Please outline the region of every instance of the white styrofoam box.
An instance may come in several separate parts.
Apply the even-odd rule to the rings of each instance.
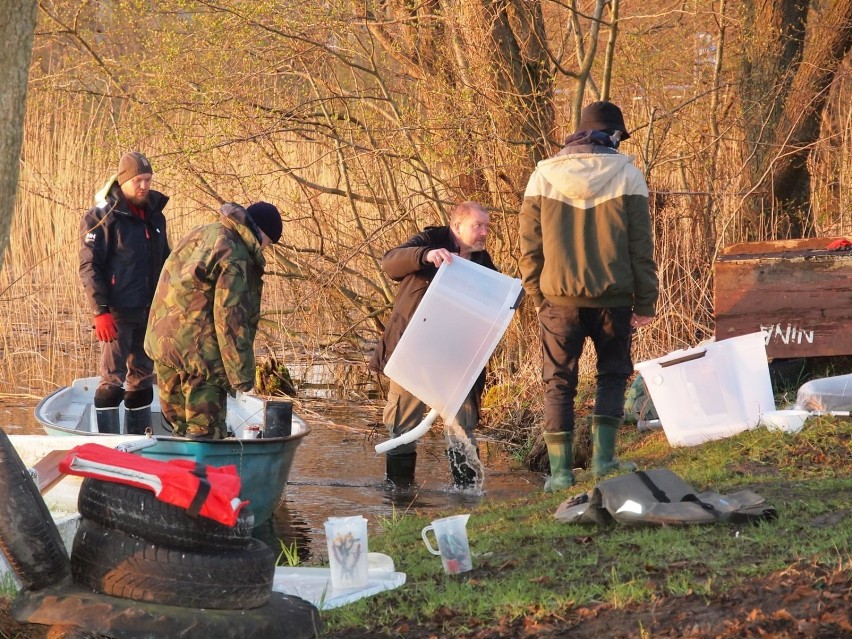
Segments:
[[[763,413],[776,410],[770,379],[765,346],[766,332],[760,332],[734,337],[694,348],[675,351],[663,357],[635,364],[636,369],[642,376],[669,442],[675,446],[691,446],[715,439],[724,438],[757,426]]]
[[[276,567],[273,581],[272,590],[285,594],[299,597],[311,603],[321,610],[327,610],[343,606],[369,596],[400,587],[406,582],[406,573],[395,572],[393,561],[389,556],[372,552],[367,555],[368,569],[368,584],[361,588],[349,589],[344,591],[334,590],[331,585],[330,568],[297,567]]]
[[[522,295],[521,280],[507,276],[454,255],[451,263],[442,263],[384,369],[386,375],[440,414],[447,424],[454,419],[466,397],[506,330]]]

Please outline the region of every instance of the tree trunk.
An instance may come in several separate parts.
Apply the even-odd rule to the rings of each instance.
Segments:
[[[545,50],[544,20],[540,4],[516,0],[506,3],[495,2],[484,4],[484,15],[491,26],[491,46],[485,46],[491,55],[490,67],[498,70],[494,85],[490,87],[489,103],[506,105],[502,136],[505,141],[503,169],[497,170],[491,192],[504,194],[512,206],[519,207],[529,173],[539,160],[547,156],[549,151],[548,140],[554,124],[551,81],[552,67],[548,62]],[[520,148],[520,154],[511,150]]]
[[[852,0],[834,0],[819,18],[819,23],[813,26],[803,53],[802,61],[793,79],[775,134],[775,147],[784,150],[773,162],[772,181],[773,201],[787,223],[786,236],[791,238],[804,237],[813,227],[809,220],[811,183],[808,162],[813,146],[820,136],[820,125],[831,85],[838,68],[852,45]]]
[[[745,163],[749,185],[766,193],[768,189],[765,172],[776,152],[770,145],[791,78],[793,65],[799,61],[804,43],[804,35],[808,4],[792,0],[747,0],[741,4],[742,19],[745,29],[740,78],[740,91],[743,122]],[[768,229],[764,228],[763,217],[764,209],[771,209],[771,198],[759,198],[743,209],[743,223],[747,231],[747,240],[767,239]]]
[[[815,2],[805,3],[794,0],[778,0],[763,2],[749,1],[742,3],[743,23],[752,27],[746,37],[741,72],[741,89],[746,160],[750,186],[761,195],[742,213],[750,239],[756,240],[783,237],[802,237],[809,231],[810,187],[808,160],[813,142],[819,137],[819,127],[829,88],[852,40],[852,0],[832,0],[821,11]]]
[[[545,23],[539,0],[488,0],[481,2],[466,0],[447,0],[419,4],[416,12],[406,17],[409,5],[402,0],[389,0],[377,5],[375,12],[368,12],[370,30],[382,47],[420,86],[412,93],[428,93],[433,97],[425,107],[434,115],[466,113],[472,126],[456,156],[466,168],[457,174],[456,189],[461,199],[494,199],[497,206],[519,207],[528,175],[537,162],[550,152],[548,139],[553,128],[552,83],[553,68],[547,57]]]
[[[5,250],[9,237],[17,187],[28,81],[37,3],[17,0],[0,0],[0,58],[3,62],[0,66],[0,111],[3,115],[0,125],[0,270],[2,270]]]

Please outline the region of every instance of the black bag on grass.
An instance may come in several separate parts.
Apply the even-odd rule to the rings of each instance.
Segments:
[[[589,492],[574,497],[562,503],[554,514],[557,520],[567,523],[595,523],[601,525],[617,523],[636,525],[685,525],[721,522],[730,523],[748,523],[775,518],[776,512],[764,498],[750,490],[742,490],[725,496],[711,491],[699,493],[669,469],[654,469],[647,471],[638,471],[602,481]]]

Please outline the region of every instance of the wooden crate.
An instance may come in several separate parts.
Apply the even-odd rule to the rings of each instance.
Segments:
[[[762,330],[768,333],[767,356],[775,358],[852,355],[852,251],[831,251],[824,249],[833,238],[804,239],[734,244],[724,249],[714,265],[714,304],[717,340]]]

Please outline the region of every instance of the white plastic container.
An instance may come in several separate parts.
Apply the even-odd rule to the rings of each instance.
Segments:
[[[811,380],[800,387],[797,392],[796,407],[802,409],[820,411],[847,411],[852,410],[852,373],[836,376]]]
[[[344,517],[331,517],[326,520],[325,525],[329,558],[330,578],[333,590],[346,590],[366,587],[369,581],[368,570],[368,553],[367,520],[362,516],[348,516]]]
[[[522,287],[520,279],[509,277],[454,255],[452,262],[441,265],[384,369],[385,374],[437,412],[448,423],[454,419],[466,397],[506,330],[521,298]]]
[[[469,514],[462,514],[433,520],[431,524],[422,529],[421,534],[424,543],[431,554],[441,556],[444,571],[448,574],[458,574],[472,570],[472,562],[466,526],[470,516]],[[428,536],[430,531],[434,534],[438,548],[433,547]]]
[[[770,430],[791,433],[797,433],[802,430],[805,422],[811,415],[810,411],[794,409],[786,409],[762,413],[760,420],[760,424]]]
[[[660,358],[636,364],[635,367],[642,375],[669,442],[674,446],[691,446],[715,439],[724,438],[757,426],[763,413],[776,410],[769,374],[765,345],[766,333],[760,332],[731,338],[690,349],[678,350]]]

